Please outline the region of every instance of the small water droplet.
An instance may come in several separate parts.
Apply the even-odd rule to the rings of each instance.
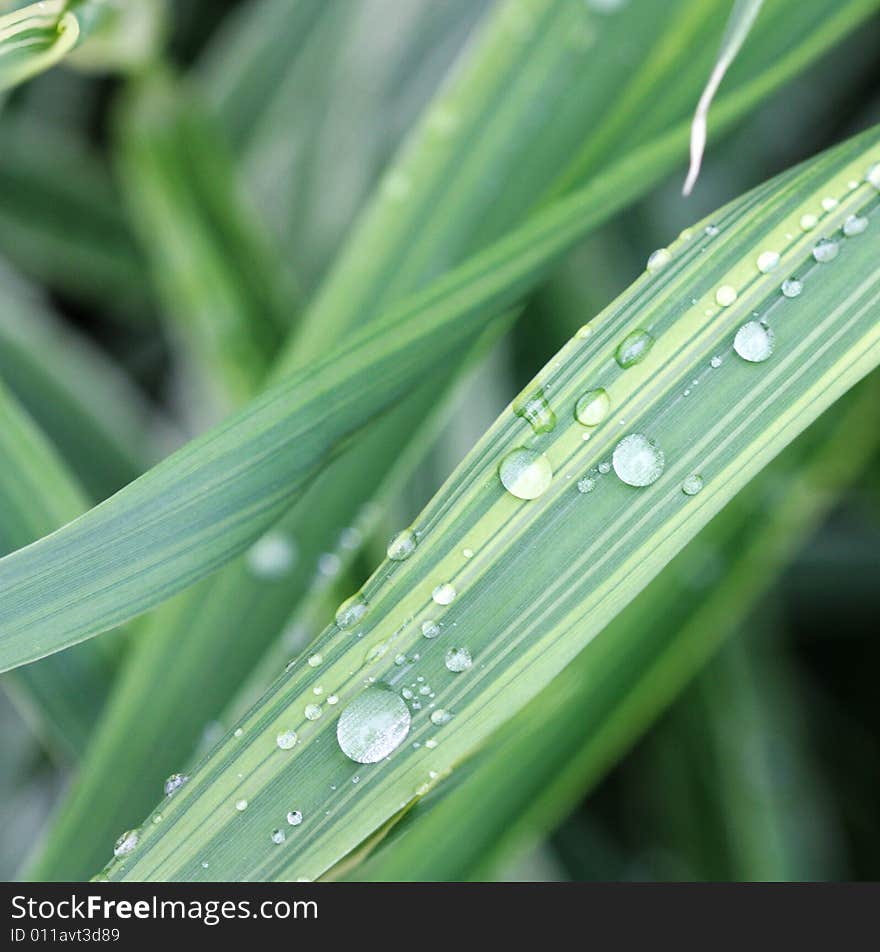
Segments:
[[[390,560],[397,561],[403,561],[409,558],[415,550],[417,542],[415,534],[408,528],[397,533],[390,541],[387,547],[387,555]]]
[[[410,730],[411,716],[406,705],[397,694],[383,687],[371,687],[360,694],[343,710],[337,725],[337,739],[342,752],[353,761],[365,764],[378,762],[387,756],[403,742]]]
[[[470,548],[464,548],[462,553],[464,558],[469,559],[473,557],[474,551]]]
[[[341,604],[337,610],[335,618],[337,626],[341,629],[347,629],[357,624],[363,617],[366,613],[368,607],[359,592]]]
[[[794,298],[800,295],[803,289],[802,283],[798,280],[793,278],[789,278],[782,283],[781,290],[783,295],[788,298]]]
[[[235,808],[238,812],[242,812],[247,809],[248,805],[247,799],[241,798],[235,802]]]
[[[319,719],[323,713],[319,705],[313,704],[308,704],[304,710],[304,714],[307,719],[313,721]]]
[[[542,495],[550,485],[553,476],[551,464],[545,455],[526,448],[518,448],[507,454],[501,461],[498,471],[502,485],[511,495],[523,500],[533,500]]]
[[[715,300],[718,305],[722,307],[727,307],[736,301],[738,295],[735,288],[730,285],[721,285],[716,291],[715,296]]]
[[[288,750],[293,748],[297,741],[297,735],[295,731],[291,730],[286,730],[277,734],[276,739],[276,743],[279,748],[283,750]]]
[[[866,229],[868,225],[868,218],[856,215],[850,215],[843,224],[843,233],[848,237],[852,237],[863,233]]]
[[[773,354],[775,336],[770,328],[757,321],[750,321],[740,327],[734,338],[734,349],[741,358],[750,362],[764,362]]]
[[[835,197],[828,196],[822,199],[821,204],[825,211],[832,211],[838,205],[838,201]]]
[[[585,393],[577,402],[575,408],[575,418],[583,425],[592,427],[598,425],[606,416],[610,407],[610,398],[604,388],[596,388]]]
[[[604,475],[610,472],[611,468],[611,462],[606,460],[600,462],[597,468],[599,473]]]
[[[816,215],[808,213],[801,216],[799,224],[804,231],[810,230],[816,226],[818,219]]]
[[[575,336],[578,339],[585,339],[589,338],[592,334],[593,330],[592,325],[588,323],[581,326],[576,333]]]
[[[778,265],[780,261],[780,255],[776,251],[768,250],[761,253],[757,259],[757,267],[759,271],[766,274],[775,269]]]
[[[642,361],[650,350],[654,343],[654,338],[645,330],[637,328],[625,337],[619,344],[615,353],[615,359],[621,368],[627,369]]]
[[[449,582],[439,584],[435,587],[432,593],[432,599],[436,604],[444,606],[451,604],[454,600],[456,596],[456,590]]]
[[[329,694],[326,700],[328,705],[332,706],[338,703],[338,696],[334,694]]]
[[[705,225],[704,232],[708,237],[714,237],[718,235],[720,230],[717,225],[711,224]]]
[[[866,182],[876,189],[880,190],[880,161],[871,165],[866,172],[865,178]]]
[[[242,736],[243,734],[243,729],[239,727],[234,730],[234,737],[238,738]]]
[[[421,626],[422,635],[426,638],[431,639],[436,638],[440,633],[440,627],[438,623],[430,619],[423,622]]]
[[[157,825],[162,822],[164,816],[160,813],[155,813],[152,818],[152,824]]]
[[[635,433],[623,438],[617,445],[613,453],[612,460],[615,472],[622,482],[635,487],[643,487],[654,483],[662,474],[665,463],[665,455],[656,442],[643,434]]]
[[[577,488],[580,493],[585,494],[592,492],[595,487],[595,480],[588,476],[584,476],[577,482]]]
[[[446,724],[452,719],[453,715],[448,711],[439,707],[431,713],[430,718],[433,724],[438,726]]]
[[[647,261],[646,268],[648,272],[655,273],[659,271],[671,262],[672,256],[668,249],[664,248],[660,248],[651,253]]]
[[[719,368],[722,364],[722,357],[715,355],[710,360],[710,366],[714,369]]]
[[[128,830],[121,834],[115,843],[113,851],[115,857],[121,857],[129,854],[137,847],[139,840],[139,833],[135,830]]]
[[[283,844],[285,842],[286,836],[283,830],[279,829],[274,829],[271,833],[271,840],[274,844],[279,845]]]
[[[309,657],[307,662],[309,666],[314,668],[319,666],[323,662],[323,658],[322,654],[318,653],[314,653]]]
[[[682,490],[685,495],[691,496],[695,495],[701,491],[704,485],[703,477],[698,474],[692,474],[683,481]]]
[[[300,810],[294,810],[287,813],[287,823],[292,826],[299,826],[302,822],[303,816]]]
[[[453,647],[448,650],[445,657],[445,665],[448,670],[455,673],[461,673],[472,667],[472,657],[469,650],[463,647]]]
[[[255,576],[269,580],[279,579],[288,573],[295,563],[296,559],[296,548],[292,540],[282,532],[270,531],[260,538],[246,553],[246,562],[249,569]]]
[[[167,778],[164,783],[164,792],[166,797],[170,797],[174,795],[178,789],[188,782],[190,776],[180,773],[174,773]]]
[[[839,252],[839,246],[837,242],[831,239],[823,238],[814,246],[812,253],[815,260],[820,263],[827,263],[835,259]]]
[[[547,400],[542,389],[531,387],[523,391],[513,402],[512,408],[515,415],[526,420],[531,426],[535,433],[551,432],[556,427],[556,417]]]

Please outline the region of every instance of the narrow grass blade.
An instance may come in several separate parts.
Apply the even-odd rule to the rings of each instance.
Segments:
[[[416,521],[410,557],[382,565],[314,645],[313,661],[291,668],[161,809],[162,821],[140,829],[134,849],[117,858],[105,875],[126,879],[288,879],[321,875],[438,782],[554,677],[766,463],[880,360],[880,278],[874,266],[878,240],[871,229],[880,201],[874,181],[880,134],[876,129],[755,190],[713,216],[709,231],[696,231],[672,245],[668,265],[645,275],[568,345],[537,378],[523,416],[510,412],[498,421]],[[403,704],[409,701],[392,739],[377,752],[359,750],[341,723],[370,735],[372,715],[355,713],[359,704]],[[579,397],[598,386],[605,388],[611,410],[589,430],[573,414]],[[510,454],[524,451],[542,460],[525,483],[511,474]],[[467,648],[474,663],[456,675],[447,654],[455,646]],[[777,274],[757,268],[756,259],[768,247],[781,255]],[[292,808],[311,819],[272,841]],[[802,295],[779,293],[784,273],[802,281]],[[867,229],[845,237],[840,229],[853,215],[867,220]],[[756,345],[772,341],[753,313],[772,325],[776,346],[772,357]],[[298,742],[287,750],[275,737],[295,730]],[[339,750],[337,729],[353,759]],[[542,425],[553,409],[556,426]],[[701,399],[687,397],[697,385]]]
[[[0,91],[11,87],[54,65],[73,49],[79,39],[80,27],[76,16],[70,12],[68,0],[44,0],[44,2],[30,4],[0,17]]]
[[[741,624],[846,487],[863,472],[876,451],[879,438],[864,439],[874,414],[880,381],[875,373],[790,447],[729,504],[593,642],[531,702],[486,742],[485,746],[444,785],[409,813],[391,842],[349,875],[366,881],[492,879],[502,865],[552,829],[666,707],[719,646]],[[528,762],[530,770],[514,784],[506,783],[510,764]],[[712,565],[725,565],[721,579],[711,569]]]

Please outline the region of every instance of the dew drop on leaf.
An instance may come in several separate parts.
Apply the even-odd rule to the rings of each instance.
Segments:
[[[403,742],[410,730],[411,716],[406,705],[398,695],[384,687],[371,687],[360,694],[343,710],[337,725],[337,739],[342,752],[353,761],[365,764],[378,762],[387,756]]]
[[[291,730],[286,730],[277,734],[276,739],[276,743],[279,748],[283,750],[289,750],[293,748],[297,741],[297,735],[295,731]]]
[[[775,251],[769,250],[761,253],[757,259],[757,267],[760,272],[764,273],[768,273],[776,268],[780,261],[780,255]]]
[[[556,417],[541,388],[532,387],[525,390],[513,401],[512,408],[515,415],[526,420],[531,426],[535,433],[543,433],[552,431],[556,425]]]
[[[803,288],[802,284],[798,279],[790,278],[785,280],[781,286],[781,291],[784,296],[788,298],[794,298],[800,295]]]
[[[738,295],[736,289],[731,285],[721,285],[716,291],[715,296],[715,300],[718,305],[722,307],[727,307],[736,301]]]
[[[415,550],[416,546],[416,538],[414,533],[410,529],[405,529],[394,536],[390,541],[387,548],[387,557],[393,561],[403,561],[409,558]]]
[[[424,621],[421,626],[422,635],[428,639],[435,639],[440,633],[440,627],[437,622],[429,619]]]
[[[274,844],[279,845],[284,844],[286,837],[284,831],[280,829],[274,829],[271,834],[271,840]]]
[[[368,607],[359,592],[341,604],[337,610],[335,618],[337,626],[341,629],[347,629],[358,623],[366,613]]]
[[[823,238],[814,246],[812,253],[814,259],[820,263],[827,263],[835,259],[839,252],[839,246],[837,242],[831,239]]]
[[[294,810],[287,813],[287,823],[292,826],[299,826],[302,822],[303,816],[300,810]]]
[[[630,486],[641,487],[650,485],[658,479],[663,471],[665,463],[665,455],[656,442],[643,434],[633,433],[623,438],[616,446],[612,456],[612,463],[616,474],[620,480]]]
[[[868,225],[868,218],[856,215],[852,215],[847,218],[842,227],[844,235],[848,237],[853,237],[863,233],[866,229]]]
[[[683,481],[682,490],[685,495],[692,496],[696,495],[702,490],[704,483],[702,476],[698,474],[692,474]]]
[[[519,499],[528,500],[536,499],[544,493],[552,481],[552,467],[546,456],[533,450],[525,448],[518,448],[507,454],[500,463],[498,473],[502,484],[509,493]]]
[[[453,717],[452,713],[442,708],[438,708],[432,712],[430,718],[433,724],[439,726],[443,725],[449,722]]]
[[[585,393],[577,402],[575,408],[576,419],[583,425],[592,427],[598,425],[606,416],[610,407],[610,398],[604,388],[596,388]]]
[[[775,338],[773,331],[758,321],[750,321],[740,327],[734,338],[734,349],[739,356],[748,362],[762,362],[767,360],[773,353]]]
[[[113,851],[115,857],[121,857],[130,854],[136,847],[139,841],[139,835],[137,830],[129,830],[125,832],[116,840]]]
[[[453,647],[446,653],[445,660],[445,665],[448,670],[454,673],[461,673],[472,667],[472,659],[469,649],[462,647]]]
[[[619,344],[615,353],[615,359],[621,368],[626,369],[640,363],[650,350],[654,343],[654,339],[646,330],[638,328],[627,335]]]
[[[646,269],[649,273],[656,273],[670,263],[672,256],[668,249],[663,248],[653,251],[647,260]]]
[[[167,778],[164,783],[164,792],[166,797],[170,797],[190,779],[187,775],[180,773],[174,773]]]
[[[449,583],[441,583],[435,587],[432,593],[432,599],[436,604],[444,606],[451,604],[454,600],[457,594],[455,588]]]

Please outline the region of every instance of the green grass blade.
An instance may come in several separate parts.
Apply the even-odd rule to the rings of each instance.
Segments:
[[[876,129],[755,190],[715,215],[709,232],[693,232],[672,245],[667,267],[642,277],[554,359],[537,379],[556,411],[556,427],[537,433],[513,412],[501,417],[414,524],[418,545],[407,561],[384,564],[357,595],[367,612],[328,628],[315,644],[315,662],[295,665],[197,769],[189,783],[161,808],[162,821],[142,828],[136,849],[110,866],[108,876],[131,879],[286,879],[319,876],[442,778],[553,678],[753,475],[880,360],[880,276],[875,269],[877,189],[864,178],[879,155]],[[428,699],[412,706],[409,736],[387,762],[363,766],[350,762],[336,746],[336,710],[344,711],[373,679],[395,687],[428,685]],[[505,492],[498,478],[499,462],[523,444],[551,461],[553,480],[537,498],[527,503]],[[630,476],[620,435],[647,432],[666,451],[665,470],[650,486],[635,490],[603,467],[615,450],[617,471]],[[762,367],[733,354],[734,337],[756,312],[772,323],[777,347]],[[580,394],[604,385],[613,409],[588,433],[571,411]],[[646,328],[657,341],[643,361],[624,368],[615,359],[618,347],[637,328]],[[469,648],[475,665],[459,678],[448,671],[443,659],[454,642]],[[276,846],[269,835],[294,807],[310,818]],[[838,240],[836,260],[819,264],[812,255],[818,240]],[[782,255],[777,273],[762,273],[755,260],[768,247]],[[778,290],[785,274],[802,278],[804,294],[790,299]],[[866,232],[842,238],[840,228],[853,214],[868,219]],[[285,729],[299,733],[293,752],[280,750],[274,738]],[[705,480],[698,495],[685,495],[681,485],[696,472]],[[431,619],[440,626],[440,638],[423,638],[422,624]],[[581,493],[576,486],[585,474],[595,481],[593,492]],[[696,380],[700,400],[687,399]]]
[[[51,447],[5,389],[0,386],[0,507],[0,551],[9,552],[29,543],[73,518],[86,508],[85,498]],[[79,646],[3,676],[3,685],[15,698],[47,747],[54,753],[69,757],[81,754],[106,698],[116,659],[113,644],[102,640]]]
[[[803,435],[724,509],[576,659],[521,711],[488,740],[483,750],[451,778],[448,791],[443,787],[408,814],[396,838],[352,874],[366,881],[491,879],[503,863],[552,829],[652,722],[731,632],[735,631],[837,498],[871,461],[880,437],[864,439],[874,414],[880,381],[874,374]],[[509,785],[509,764],[529,763],[528,774]],[[705,566],[719,559],[726,567],[719,581]]]
[[[12,87],[53,66],[74,48],[80,37],[80,27],[77,17],[69,11],[69,0],[46,0],[41,3],[33,3],[9,13],[0,16],[0,91]]]

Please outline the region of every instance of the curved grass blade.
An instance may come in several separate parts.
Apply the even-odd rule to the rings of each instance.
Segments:
[[[864,471],[876,451],[880,437],[871,433],[880,381],[875,373],[817,422],[733,500],[591,644],[533,700],[486,742],[484,749],[406,816],[390,842],[349,875],[368,881],[492,879],[503,864],[552,829],[652,722],[721,644],[739,626],[834,503],[840,492]],[[529,763],[529,771],[514,784],[506,783],[511,763]],[[724,565],[722,577],[706,566]]]
[[[44,0],[0,16],[0,91],[12,87],[53,66],[74,48],[80,37],[80,27],[76,16],[71,12],[69,0]]]
[[[320,876],[438,782],[551,680],[718,510],[805,427],[880,361],[880,273],[876,271],[878,195],[875,185],[880,131],[874,130],[747,194],[714,216],[709,230],[687,234],[672,246],[666,268],[645,275],[563,350],[537,378],[528,406],[542,413],[507,414],[497,422],[416,521],[414,551],[404,560],[384,564],[315,643],[311,662],[293,666],[161,809],[161,821],[141,828],[135,848],[112,863],[105,875],[123,879],[287,879]],[[378,725],[351,705],[364,703],[366,685],[372,703],[384,708],[398,692],[411,703],[376,763],[354,763],[338,748],[336,711],[367,733]],[[611,411],[589,430],[573,416],[578,398],[600,385],[607,392]],[[771,325],[776,341],[772,359],[756,362],[761,338],[754,312]],[[467,648],[474,662],[456,675],[446,654],[456,646]],[[541,460],[515,478],[508,455],[524,451]],[[757,268],[756,259],[767,248],[781,255],[778,274]],[[802,281],[802,295],[779,293],[784,274]],[[285,831],[285,813],[294,808],[310,820]],[[551,428],[537,388],[550,398],[557,423]],[[854,216],[868,228],[845,236],[840,229]],[[665,467],[653,445],[621,436],[645,434],[665,452]],[[298,742],[287,750],[275,740],[293,730]],[[498,469],[521,498],[504,490]],[[699,385],[700,400],[686,397]]]

